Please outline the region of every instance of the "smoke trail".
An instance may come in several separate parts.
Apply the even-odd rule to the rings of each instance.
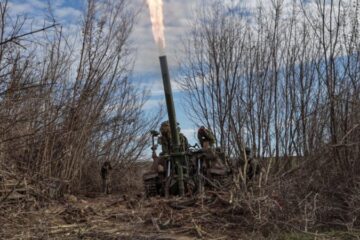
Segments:
[[[155,40],[158,45],[160,53],[161,54],[164,52],[165,44],[164,30],[163,15],[163,4],[162,0],[147,0],[147,4],[149,8],[150,12],[151,21],[152,25],[152,29],[154,37]]]

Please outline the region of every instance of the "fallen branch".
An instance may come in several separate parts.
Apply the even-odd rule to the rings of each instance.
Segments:
[[[6,202],[6,200],[15,190],[21,183],[24,179],[24,177],[20,180],[19,180],[17,184],[13,187],[11,191],[8,192],[5,196],[5,197],[0,200],[0,204],[2,204],[5,200]]]

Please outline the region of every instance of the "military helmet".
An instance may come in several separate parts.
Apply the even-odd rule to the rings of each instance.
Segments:
[[[165,120],[167,121],[163,121],[160,126],[164,126],[169,125],[169,121]]]
[[[198,133],[204,133],[206,128],[204,126],[200,126],[199,130],[198,128]]]
[[[168,121],[165,121],[161,123],[160,128],[160,132],[161,130],[162,129],[171,127],[170,126],[170,125]]]
[[[169,121],[165,121],[161,123],[160,128],[160,132],[163,136],[169,134],[170,134],[170,126]]]

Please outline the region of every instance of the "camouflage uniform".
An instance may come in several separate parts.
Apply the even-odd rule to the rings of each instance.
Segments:
[[[112,169],[111,165],[109,161],[105,161],[102,166],[101,169],[102,187],[102,191],[106,194],[110,194],[111,190],[111,183],[110,172]]]
[[[166,121],[161,124],[160,129],[161,136],[158,139],[158,144],[160,144],[162,148],[162,152],[161,155],[165,155],[170,154],[171,150],[171,134],[170,125],[168,121]]]
[[[170,154],[172,150],[171,144],[172,146],[171,137],[171,133],[170,126],[168,121],[166,121],[161,124],[160,131],[161,135],[158,139],[158,145],[159,143],[162,147],[162,155]],[[180,151],[184,152],[187,151],[189,146],[188,141],[184,134],[183,135],[180,131],[180,128],[178,127],[177,129],[179,134],[180,146]]]
[[[158,144],[161,145],[161,151],[158,157],[154,151],[152,157],[154,161],[153,164],[153,170],[157,172],[164,172],[165,170],[166,160],[166,156],[170,154],[171,150],[171,135],[170,126],[168,121],[166,121],[161,124],[160,129],[160,134],[161,134],[158,138]]]
[[[179,131],[180,145],[180,151],[182,152],[186,152],[188,150],[189,146],[188,140],[187,139],[185,135],[180,132]]]
[[[254,176],[259,174],[260,172],[260,167],[256,159],[253,158],[251,152],[250,148],[246,147],[245,150],[246,157],[248,162],[247,176],[250,181]]]
[[[215,138],[212,132],[208,129],[207,129],[203,126],[201,126],[198,131],[198,132],[197,136],[200,143],[201,147],[205,149],[214,147],[215,142]]]

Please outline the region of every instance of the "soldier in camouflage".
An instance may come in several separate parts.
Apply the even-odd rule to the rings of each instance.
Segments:
[[[168,121],[166,121],[161,124],[160,129],[161,136],[158,139],[158,145],[159,143],[162,147],[162,151],[161,155],[165,155],[170,154],[170,153],[172,150],[171,134],[170,125]],[[181,130],[180,127],[177,127],[178,133],[179,133],[180,147],[180,151],[184,151],[183,152],[187,151],[189,146],[188,141],[184,134],[183,134],[179,131]]]
[[[213,134],[211,130],[208,129],[203,126],[201,126],[198,130],[197,136],[200,144],[204,152],[204,156],[203,161],[204,159],[205,168],[209,169],[215,167],[222,167],[222,163],[220,158],[214,148],[215,140],[214,134]]]
[[[110,194],[111,190],[111,184],[110,173],[112,169],[112,167],[109,161],[105,161],[102,166],[101,169],[102,187],[102,191],[106,194]]]
[[[205,149],[213,148],[213,147],[215,143],[215,138],[213,133],[208,129],[203,126],[201,126],[198,131],[198,132],[197,136],[199,141],[202,148]]]
[[[189,145],[188,141],[186,137],[182,132],[181,134],[181,130],[179,126],[177,128],[179,134],[180,146],[180,150],[181,152],[185,152],[188,151],[189,147]]]
[[[164,121],[160,126],[160,134],[161,134],[158,138],[158,144],[161,145],[161,152],[158,157],[154,151],[152,157],[154,161],[154,169],[157,169],[158,172],[163,172],[165,168],[165,158],[172,153],[172,149],[171,134],[170,125],[168,121]],[[188,141],[184,134],[183,135],[180,131],[180,127],[177,128],[177,129],[179,133],[180,145],[180,151],[184,152],[187,151],[189,146]]]
[[[170,154],[171,150],[171,134],[170,125],[168,121],[166,121],[162,123],[160,127],[160,136],[158,139],[158,144],[162,145],[161,146],[161,151],[160,155],[166,155]]]
[[[251,151],[252,150],[248,147],[245,147],[245,152],[248,165],[247,174],[247,178],[250,180],[255,176],[259,174],[260,172],[260,167],[257,161],[253,157]]]

